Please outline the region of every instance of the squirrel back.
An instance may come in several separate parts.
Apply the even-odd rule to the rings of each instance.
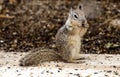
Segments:
[[[57,61],[62,60],[63,62],[63,60],[67,62],[74,62],[74,59],[76,59],[80,58],[79,54],[81,47],[81,40],[82,38],[85,34],[88,28],[87,20],[86,19],[83,10],[82,12],[82,7],[80,4],[77,9],[73,10],[74,9],[70,9],[69,15],[67,20],[64,26],[61,27],[58,31],[56,35],[56,44],[58,51],[58,52],[54,50],[46,49],[40,50],[42,49],[40,49],[35,52],[31,52],[25,56],[25,57],[20,60],[20,65],[22,66],[37,65],[43,62],[48,61]]]

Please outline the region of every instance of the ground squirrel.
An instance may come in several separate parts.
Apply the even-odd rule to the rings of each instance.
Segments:
[[[61,27],[58,31],[56,35],[56,45],[59,52],[59,53],[56,51],[49,49],[39,49],[35,52],[31,52],[25,56],[25,57],[20,60],[20,65],[25,66],[33,65],[37,65],[43,62],[48,61],[52,61],[63,60],[67,62],[77,62],[77,58],[78,59],[81,57],[79,52],[81,51],[81,42],[82,38],[85,34],[89,26],[86,19],[81,5],[79,5],[76,9],[72,9],[71,7],[68,18],[64,26]]]

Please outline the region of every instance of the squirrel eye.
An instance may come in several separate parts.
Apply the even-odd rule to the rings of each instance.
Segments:
[[[73,16],[76,18],[78,18],[78,16],[76,15]]]
[[[82,8],[81,4],[79,7],[80,11]]]

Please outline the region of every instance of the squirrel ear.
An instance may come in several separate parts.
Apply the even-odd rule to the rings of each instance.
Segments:
[[[73,11],[73,10],[71,7],[70,12],[71,15]]]
[[[72,7],[69,12],[69,16],[71,16],[73,12],[73,11]]]

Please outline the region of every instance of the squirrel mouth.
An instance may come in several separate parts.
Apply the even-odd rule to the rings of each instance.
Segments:
[[[81,27],[88,28],[89,26],[89,25],[85,23],[80,24],[83,26]]]

